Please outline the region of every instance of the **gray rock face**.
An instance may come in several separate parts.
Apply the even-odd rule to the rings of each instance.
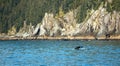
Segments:
[[[40,34],[38,35],[45,36],[47,33],[43,25],[41,25],[40,28]]]
[[[45,15],[42,21],[42,23],[40,28],[41,32],[40,30],[40,36],[50,36],[59,35],[59,32],[61,27],[59,25],[58,20],[54,18],[53,14],[51,14],[45,13]]]
[[[15,36],[20,37],[24,37],[33,36],[33,31],[35,34],[34,30],[35,32],[34,26],[32,26],[31,22],[29,26],[28,24],[27,26],[26,21],[24,21],[24,25]]]
[[[54,15],[52,14],[45,13],[45,15],[42,21],[42,23],[40,27],[40,34],[38,35],[43,36],[63,36],[72,35],[74,33],[75,29],[74,27],[76,27],[76,22],[74,17],[72,16],[74,16],[73,11],[71,11],[64,16],[65,17],[58,18],[54,18]]]
[[[81,26],[80,30],[81,28],[80,33],[91,35],[91,34],[95,36],[99,36],[109,34],[117,34],[115,33],[119,34],[120,30],[119,29],[120,24],[118,23],[120,23],[119,19],[120,21],[120,16],[119,12],[113,11],[115,12],[108,13],[110,12],[107,12],[105,8],[102,7],[104,6],[100,6],[98,10],[94,11],[87,21],[83,23],[83,26]]]
[[[75,21],[77,21],[75,17],[76,17],[76,11],[78,10],[70,11],[63,16],[64,17],[55,18],[53,14],[45,13],[45,15],[42,21],[42,23],[37,25],[35,29],[31,24],[29,27],[25,25],[21,30],[20,30],[18,35],[21,35],[22,33],[22,36],[29,36],[38,34],[40,36],[76,36],[87,35],[98,36],[102,36],[108,34],[120,34],[120,13],[115,11],[113,12],[107,12],[106,8],[105,7],[104,9],[102,4],[98,9],[99,10],[91,10],[90,15],[90,17],[83,22],[82,23],[78,23]]]
[[[114,33],[119,34],[120,34],[120,15],[118,13],[116,16],[116,28],[115,26],[116,32]]]
[[[39,35],[40,31],[40,24],[37,24],[37,25],[34,31],[33,32],[33,36]]]

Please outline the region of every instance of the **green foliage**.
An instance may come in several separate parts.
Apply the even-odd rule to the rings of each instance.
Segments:
[[[61,10],[62,10],[61,14],[62,12],[64,13],[68,12],[70,10],[76,9],[78,8],[79,10],[77,14],[77,15],[76,19],[77,18],[79,23],[84,21],[86,17],[88,11],[92,9],[97,9],[101,3],[102,2],[104,2],[105,5],[105,0],[0,0],[0,33],[5,32],[6,34],[11,27],[12,29],[12,26],[15,26],[17,30],[18,31],[23,25],[24,20],[28,21],[27,22],[27,24],[32,23],[33,25],[37,25],[36,24],[41,22],[43,17],[44,17],[45,12],[53,13],[54,15],[59,14]],[[113,3],[108,3],[107,6],[107,10],[110,11],[116,10],[119,11],[120,9],[120,4],[119,6],[120,0],[114,0]]]
[[[36,25],[39,21],[40,23],[42,19],[46,11],[47,12],[57,14],[59,13],[59,8],[62,7],[64,7],[61,9],[65,12],[69,11],[73,6],[73,4],[71,4],[75,1],[73,0],[0,0],[0,33],[3,32],[7,33],[8,30],[14,25],[16,26],[17,30],[18,31],[21,26],[22,28],[24,20],[28,21],[27,22],[27,24],[32,23],[34,25]],[[74,0],[76,1],[78,0]]]
[[[114,11],[112,10],[120,11],[120,0],[113,0],[112,3],[107,3],[107,10],[110,12]]]
[[[81,5],[80,5],[78,9],[79,9],[78,13],[76,19],[77,17],[77,22],[80,23],[84,21],[87,15],[87,12],[93,9],[95,10],[98,9],[98,8],[103,1],[104,3],[104,0],[80,0]]]

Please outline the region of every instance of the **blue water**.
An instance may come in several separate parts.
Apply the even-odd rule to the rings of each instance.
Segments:
[[[120,66],[120,41],[100,41],[96,40],[88,41],[71,41],[53,40],[21,40],[17,41],[0,41],[0,66]],[[77,46],[82,46],[84,47],[78,50],[73,49]]]

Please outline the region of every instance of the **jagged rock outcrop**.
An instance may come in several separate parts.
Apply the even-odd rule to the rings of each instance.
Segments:
[[[61,35],[59,34],[61,30],[61,26],[59,25],[62,23],[58,23],[60,22],[56,19],[55,19],[53,14],[51,14],[45,13],[45,15],[42,21],[42,23],[40,28],[41,32],[40,30],[40,36],[50,36]]]
[[[24,37],[33,36],[35,28],[34,30],[34,26],[32,26],[31,22],[29,26],[28,24],[27,26],[26,21],[24,21],[24,25],[23,26],[15,36],[20,37]]]
[[[86,15],[90,17],[86,17],[86,19],[81,23],[77,23],[76,16],[76,12],[77,10],[70,11],[63,16],[58,18],[54,18],[56,17],[51,13],[45,13],[45,15],[42,21],[42,23],[37,25],[35,29],[32,25],[30,26],[29,27],[24,24],[24,27],[17,33],[19,33],[18,35],[22,34],[22,36],[36,36],[34,35],[41,36],[80,36],[87,35],[96,36],[94,37],[99,36],[105,36],[107,34],[120,34],[120,12],[115,11],[111,12],[109,12],[104,8],[102,4],[101,4],[99,8],[97,9],[99,10],[91,10],[91,12]]]
[[[37,24],[36,28],[34,29],[36,30],[33,30],[32,36],[38,36],[40,32],[40,24]]]
[[[105,9],[107,8],[103,8],[103,5],[101,5],[98,10],[94,11],[91,11],[92,13],[88,20],[82,23],[80,23],[84,26],[80,26],[80,32],[78,33],[90,35],[92,34],[94,36],[100,36],[108,34],[117,34],[115,33],[119,34],[120,30],[119,29],[120,24],[118,23],[120,23],[119,18],[120,20],[120,13],[115,11],[113,12],[109,12]]]
[[[75,15],[73,11],[70,11],[70,12],[66,14],[62,17],[58,18],[54,18],[54,15],[52,14],[45,13],[45,15],[42,21],[42,23],[40,28],[41,32],[40,30],[40,35],[42,35],[46,36],[44,35],[49,36],[66,36],[74,34],[76,25],[76,20],[74,15]]]
[[[16,29],[14,25],[8,32],[8,35],[11,36],[16,34]]]

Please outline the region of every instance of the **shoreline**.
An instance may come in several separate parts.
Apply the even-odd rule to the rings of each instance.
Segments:
[[[0,37],[0,40],[66,40],[64,41],[71,40],[120,40],[120,36],[111,36],[111,37],[106,39],[106,37],[104,36],[98,37],[96,38],[92,36],[83,36],[71,37],[72,36],[64,37],[59,36],[61,37],[45,37],[47,36],[43,37],[39,36],[37,37],[17,37],[11,36],[13,37],[7,36],[9,37]]]

